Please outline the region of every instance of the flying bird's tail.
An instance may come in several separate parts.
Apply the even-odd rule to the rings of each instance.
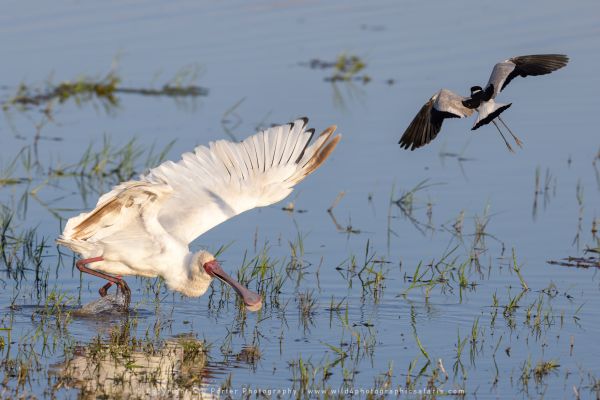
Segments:
[[[480,127],[489,123],[500,115],[504,111],[510,107],[513,103],[504,104],[500,103],[496,103],[492,100],[481,104],[477,110],[478,112],[478,116],[471,130],[475,130]]]

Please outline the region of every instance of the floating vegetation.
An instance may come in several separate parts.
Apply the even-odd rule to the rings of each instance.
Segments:
[[[600,268],[600,256],[590,256],[588,257],[569,257],[558,260],[548,260],[547,263],[552,265],[556,265],[568,267],[583,268]]]
[[[5,111],[14,106],[40,106],[55,100],[59,103],[63,103],[71,99],[79,104],[92,100],[100,100],[110,105],[114,106],[118,103],[115,95],[120,79],[114,73],[110,73],[106,76],[99,79],[95,79],[84,77],[78,79],[74,81],[67,81],[54,85],[48,83],[48,87],[42,89],[30,87],[25,84],[19,85],[16,92],[12,97],[2,104]]]
[[[343,54],[339,55],[333,67],[335,71],[331,77],[326,78],[326,81],[340,81],[359,80],[367,84],[371,79],[368,75],[364,74],[360,76],[358,74],[366,68],[366,62],[360,57],[356,55],[349,55]]]
[[[333,61],[329,61],[318,59],[313,59],[308,62],[299,62],[300,65],[313,69],[332,71],[331,73],[323,77],[324,82],[330,82],[333,92],[333,103],[338,109],[347,110],[347,103],[351,100],[355,100],[362,101],[365,96],[365,92],[362,87],[372,80],[371,76],[364,72],[367,66],[366,61],[359,56],[351,54],[342,53]],[[355,85],[356,82],[364,84],[360,86]]]
[[[208,89],[188,83],[183,77],[194,76],[186,70],[172,81],[165,84],[159,88],[128,87],[122,85],[122,79],[115,71],[111,71],[103,77],[95,78],[84,76],[71,81],[65,81],[57,84],[49,83],[43,88],[38,88],[23,84],[19,85],[14,95],[1,104],[5,112],[14,107],[44,106],[47,112],[51,111],[54,102],[62,104],[68,101],[72,101],[79,105],[93,101],[98,101],[106,110],[118,105],[119,101],[118,94],[135,94],[145,96],[160,96],[176,98],[208,96]]]
[[[584,255],[578,256],[571,256],[556,260],[548,260],[547,264],[586,269],[591,268],[600,268],[600,236],[598,236],[598,226],[600,222],[597,218],[592,218],[591,227],[590,231],[592,244],[588,244],[583,251]],[[578,225],[578,231],[576,238],[577,244],[579,242],[583,224],[583,194],[579,195],[581,189],[578,189],[579,208]]]
[[[283,208],[282,206],[282,210],[287,212],[291,214],[292,213],[304,213],[308,211],[304,209],[300,209],[296,208],[296,205],[294,201],[289,201]]]
[[[365,83],[365,84],[371,82],[371,77],[366,74],[360,74],[367,66],[366,62],[359,56],[351,54],[342,53],[336,57],[336,61],[328,61],[317,59],[313,59],[306,63],[301,63],[301,65],[305,65],[312,69],[322,69],[320,70],[332,69],[333,71],[332,75],[324,78],[324,80],[329,82],[346,81],[359,81]]]
[[[533,370],[534,378],[535,376],[536,381],[541,382],[543,378],[552,372],[556,371],[560,365],[554,359],[549,361],[539,361]]]
[[[331,82],[342,81],[360,81],[364,83],[368,83],[371,81],[371,77],[365,74],[359,75],[367,66],[367,64],[359,55],[342,53],[336,57],[336,61],[326,61],[317,59],[313,59],[308,62],[300,65],[305,65],[312,69],[333,69],[333,74],[325,78],[325,81]]]

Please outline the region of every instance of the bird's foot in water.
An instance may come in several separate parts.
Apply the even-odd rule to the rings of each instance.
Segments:
[[[128,286],[121,276],[117,274],[116,278],[118,279],[117,286],[117,298],[121,294],[123,298],[123,306],[124,310],[127,310],[129,306],[131,297],[131,292]],[[115,283],[109,280],[104,286],[99,289],[99,293],[101,297],[106,297],[109,289]]]
[[[99,293],[101,297],[105,297],[107,294],[108,290],[113,284],[112,282],[108,282],[108,283],[104,285],[104,286],[99,289]]]
[[[121,280],[122,284],[121,283],[117,284],[116,292],[115,296],[109,296],[108,301],[113,303],[116,307],[122,309],[120,310],[124,312],[128,311],[129,306],[131,297],[131,292],[129,288],[125,282]],[[108,296],[108,289],[115,283],[109,282],[99,289],[100,298],[104,298]],[[119,275],[118,277],[120,280],[121,278]]]
[[[122,295],[123,299],[123,303],[122,307],[123,311],[128,311],[131,299],[131,291],[130,289],[124,280],[120,280],[120,281],[117,285],[117,297],[119,297],[119,293]]]

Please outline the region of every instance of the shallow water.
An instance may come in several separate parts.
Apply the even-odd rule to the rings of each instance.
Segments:
[[[4,3],[0,26],[3,62],[0,100],[9,99],[21,82],[38,87],[83,75],[103,76],[118,55],[117,71],[126,87],[160,87],[190,64],[200,72],[194,83],[209,89],[208,97],[178,99],[120,94],[117,106],[106,111],[100,101],[55,104],[48,122],[39,107],[6,110],[0,123],[2,174],[27,180],[0,187],[0,200],[12,217],[12,236],[33,228],[38,245],[45,238],[43,257],[27,257],[20,269],[2,260],[0,338],[4,397],[26,394],[75,398],[89,390],[115,395],[111,390],[55,372],[72,359],[98,369],[108,359],[88,356],[104,346],[114,355],[128,354],[135,366],[139,352],[162,358],[181,334],[210,342],[202,368],[189,370],[189,353],[176,351],[176,374],[158,379],[130,379],[136,394],[195,396],[228,386],[236,399],[245,389],[298,390],[281,396],[296,397],[302,389],[421,389],[430,384],[442,390],[463,388],[469,398],[572,398],[576,389],[584,399],[598,396],[598,271],[550,265],[546,261],[584,255],[585,248],[600,246],[591,229],[599,214],[600,160],[593,164],[600,145],[594,121],[600,47],[597,2],[464,3],[382,2],[235,2],[221,3],[105,2],[101,3],[39,2],[35,10],[19,1]],[[94,206],[98,196],[119,179],[113,174],[102,179],[48,176],[48,171],[76,165],[90,142],[98,152],[105,136],[118,148],[135,137],[141,149],[161,149],[176,139],[166,158],[173,159],[197,145],[232,134],[240,139],[272,123],[284,123],[306,114],[317,131],[335,123],[344,139],[328,162],[281,204],[248,212],[213,229],[193,243],[193,249],[228,246],[219,259],[226,270],[233,273],[264,250],[277,276],[287,276],[280,293],[268,292],[261,313],[243,313],[232,296],[217,283],[211,295],[192,300],[166,290],[159,281],[128,278],[133,291],[133,312],[129,318],[117,315],[97,319],[68,317],[71,307],[95,300],[100,282],[73,269],[73,255],[63,249],[61,258],[53,243],[67,217]],[[433,144],[411,153],[399,149],[396,142],[421,105],[442,86],[464,94],[472,84],[484,84],[493,63],[513,55],[556,52],[570,55],[570,65],[548,76],[515,80],[498,98],[514,104],[503,116],[526,145],[509,154],[492,126],[471,133],[471,120],[449,120]],[[326,82],[333,70],[308,68],[310,60],[334,61],[343,52],[365,59],[369,82]],[[450,268],[437,285],[410,288],[418,265],[420,275],[451,252],[438,269]],[[409,217],[391,202],[424,181],[428,187],[416,192]],[[519,278],[513,270],[513,253],[528,287],[512,310],[505,307],[522,292]],[[332,212],[343,230],[351,225],[353,233],[339,231],[326,211],[342,190],[346,194]],[[31,168],[26,168],[20,156],[12,169],[10,164],[23,147],[32,154]],[[538,361],[560,364],[546,375],[533,373]],[[39,164],[33,166],[36,126],[41,126],[37,150]],[[541,184],[535,211],[535,176],[539,167]],[[460,236],[453,227],[462,211],[465,215]],[[463,263],[466,286],[461,289],[458,269]],[[281,211],[290,200],[301,213]],[[486,223],[483,239],[477,235],[476,222]],[[138,173],[145,167],[145,153],[135,164]],[[458,363],[456,342],[466,340]],[[436,364],[441,358],[449,379]],[[464,161],[442,153],[460,154]],[[330,312],[332,301],[341,306]]]

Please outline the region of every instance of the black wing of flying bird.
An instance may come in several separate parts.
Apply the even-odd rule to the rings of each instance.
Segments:
[[[413,150],[423,146],[435,138],[440,131],[442,126],[443,120],[447,118],[461,118],[471,116],[474,110],[464,106],[462,102],[468,99],[446,89],[442,89],[428,100],[428,102],[423,105],[402,136],[399,142],[401,148]]]
[[[517,76],[525,77],[530,76],[545,75],[564,67],[568,64],[569,59],[566,55],[556,54],[540,54],[538,55],[527,55],[514,57],[496,64],[494,67],[488,82],[486,89],[491,85],[494,92],[492,97],[494,97],[510,83]]]

